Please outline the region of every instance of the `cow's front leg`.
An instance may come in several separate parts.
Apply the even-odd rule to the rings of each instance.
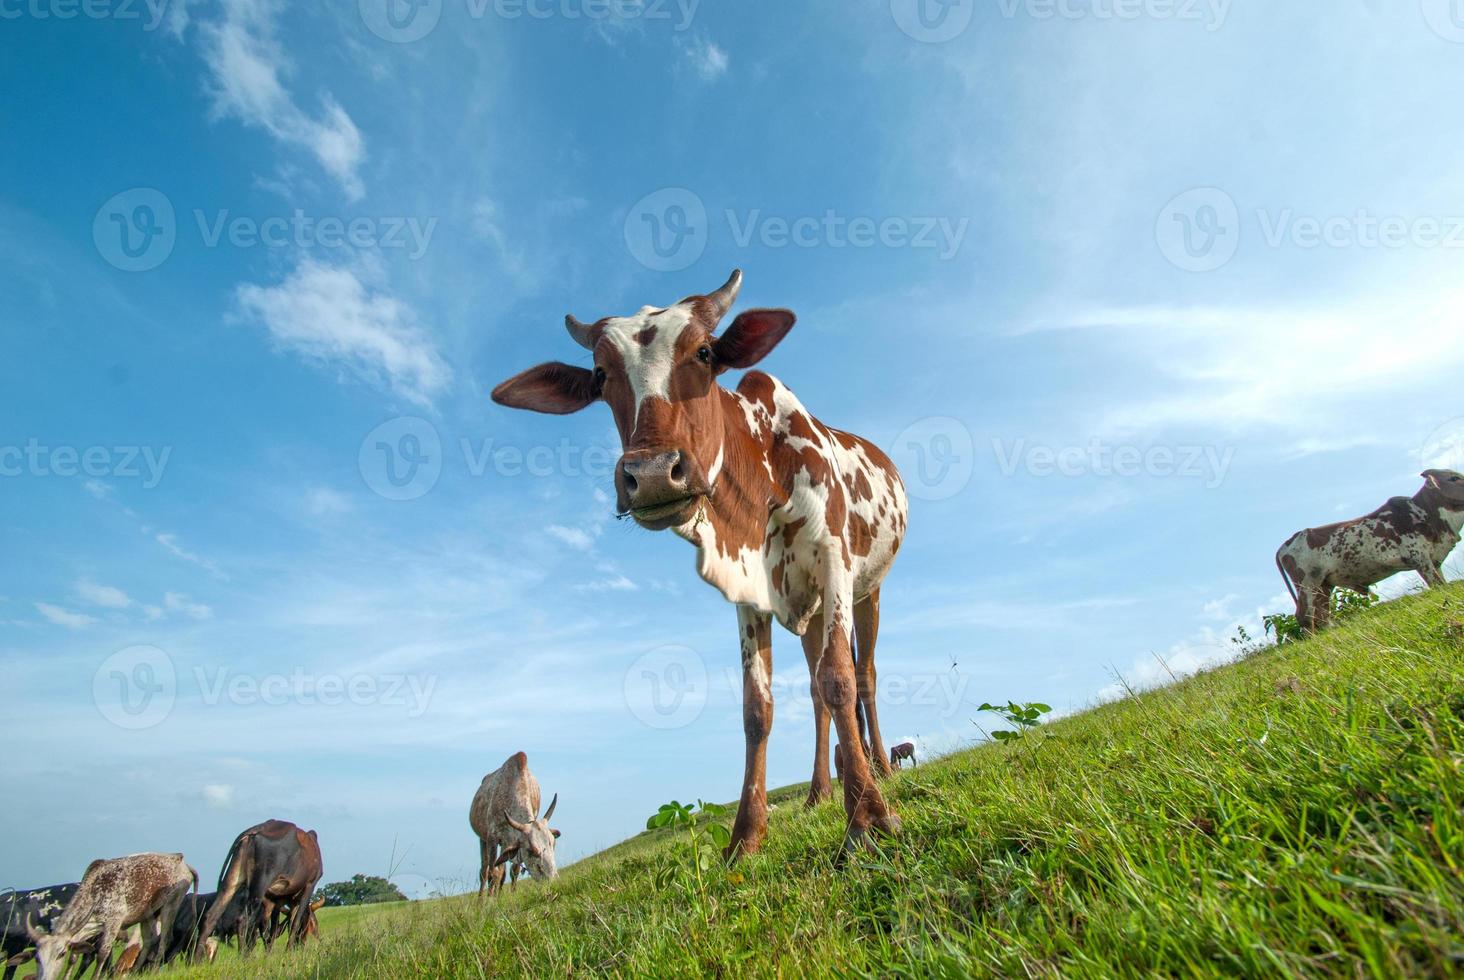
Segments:
[[[1437,588],[1445,586],[1446,582],[1442,570],[1442,566],[1434,561],[1431,557],[1420,556],[1409,562],[1409,566],[1419,574],[1428,588]]]
[[[824,643],[822,617],[818,616],[811,620],[801,640],[808,667],[809,674],[815,736],[815,756],[812,776],[806,806],[813,807],[832,797],[832,786],[829,773],[830,758],[829,745],[830,714],[821,697],[817,671]]]
[[[852,591],[850,584],[836,578],[824,591],[824,645],[817,672],[821,696],[832,715],[840,743],[844,773],[842,782],[847,819],[845,849],[854,850],[868,846],[871,829],[893,834],[900,830],[899,818],[888,809],[874,779],[864,747],[856,710],[858,692],[852,642]]]
[[[745,605],[738,605],[738,624],[743,672],[743,713],[746,754],[744,783],[726,856],[733,859],[742,854],[756,853],[765,837],[767,820],[766,786],[766,750],[773,719],[773,704],[770,687],[771,669],[771,617]]]
[[[876,589],[855,607],[856,676],[858,681],[859,695],[865,716],[871,762],[877,775],[883,777],[891,774],[894,770],[883,742],[879,725],[876,701],[878,684],[875,663],[875,650],[879,625],[879,590]]]

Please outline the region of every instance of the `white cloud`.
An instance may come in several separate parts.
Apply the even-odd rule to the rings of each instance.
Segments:
[[[1207,619],[1219,621],[1231,618],[1231,605],[1239,599],[1238,595],[1230,594],[1222,598],[1205,603],[1202,613]]]
[[[155,539],[158,543],[177,558],[199,566],[216,575],[221,575],[215,563],[183,548],[178,542],[175,533],[156,533]]]
[[[49,603],[41,602],[35,602],[34,607],[49,622],[72,629],[83,629],[96,622],[94,617],[81,613],[77,613]]]
[[[308,490],[306,497],[306,507],[310,514],[317,517],[337,515],[349,512],[352,508],[352,502],[347,494],[328,488],[318,487]]]
[[[194,619],[201,620],[211,618],[213,614],[212,608],[204,604],[195,602],[186,594],[175,592],[167,592],[164,597],[164,604],[167,610],[184,614]]]
[[[729,59],[726,51],[706,38],[694,37],[680,43],[683,58],[687,65],[704,81],[713,81],[725,74],[729,66]]]
[[[90,479],[85,482],[84,487],[88,493],[96,499],[100,500],[107,499],[112,493],[114,488],[108,484],[96,479]]]
[[[277,0],[224,0],[221,20],[202,26],[204,56],[213,80],[214,113],[264,129],[279,141],[307,148],[342,187],[351,201],[363,197],[364,187],[358,173],[365,156],[363,140],[353,121],[328,93],[322,95],[319,117],[313,117],[297,105],[281,80],[290,73],[290,66],[275,35],[275,19],[279,6]],[[188,13],[181,13],[185,27]]]
[[[79,597],[90,604],[112,609],[123,609],[132,605],[132,600],[124,591],[112,586],[101,585],[87,580],[80,580],[76,586],[76,592]]]
[[[234,786],[229,784],[205,784],[201,790],[201,794],[206,804],[212,808],[223,810],[229,809],[233,806],[236,790]]]
[[[169,34],[176,39],[181,40],[191,20],[188,8],[190,0],[168,0],[168,7],[164,25]]]
[[[393,390],[417,404],[430,405],[433,396],[447,387],[453,374],[409,306],[384,292],[371,289],[351,268],[327,266],[307,258],[278,286],[240,285],[236,294],[244,314],[263,323],[279,345],[312,360],[344,366],[365,380],[379,382],[384,379]]]
[[[546,530],[549,535],[570,546],[582,550],[589,550],[594,544],[594,536],[584,530],[555,524],[547,526]]]
[[[587,592],[600,592],[615,591],[620,592],[637,591],[639,588],[637,584],[622,574],[616,574],[600,580],[579,584],[574,587],[576,591]]]

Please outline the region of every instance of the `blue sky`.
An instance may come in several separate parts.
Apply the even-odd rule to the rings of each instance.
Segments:
[[[766,363],[826,422],[875,438],[898,459],[914,496],[910,535],[886,587],[880,655],[885,736],[939,751],[972,739],[980,702],[1015,697],[1074,710],[1135,684],[1226,657],[1235,627],[1285,607],[1271,555],[1288,534],[1416,491],[1424,464],[1462,465],[1464,139],[1449,95],[1464,81],[1464,13],[1441,1],[1279,5],[1248,0],[1022,0],[657,3],[443,0],[343,3],[0,0],[0,337],[0,654],[8,693],[0,886],[75,880],[93,857],[179,849],[209,877],[238,829],[276,815],[319,830],[330,880],[390,869],[414,895],[476,874],[467,806],[481,776],[521,748],[559,807],[564,859],[629,836],[667,798],[735,799],[743,762],[732,611],[695,577],[686,543],[616,523],[608,491],[616,437],[603,408],[562,420],[509,412],[488,401],[494,383],[542,359],[585,360],[560,324],[670,302],[746,270],[742,304],[793,307],[800,323]],[[795,640],[778,635],[770,783],[806,780],[813,752],[805,667]]]

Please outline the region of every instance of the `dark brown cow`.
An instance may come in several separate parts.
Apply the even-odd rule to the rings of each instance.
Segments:
[[[1296,605],[1297,624],[1307,633],[1329,625],[1332,590],[1339,587],[1361,593],[1393,574],[1410,570],[1418,572],[1429,587],[1444,585],[1443,562],[1460,541],[1464,518],[1464,475],[1452,470],[1432,469],[1424,472],[1425,486],[1411,498],[1396,497],[1365,517],[1296,532],[1279,550],[1275,559]]]
[[[794,313],[778,309],[745,310],[720,335],[716,331],[741,290],[741,273],[736,271],[725,285],[710,294],[691,296],[665,309],[645,307],[630,316],[604,318],[591,325],[566,318],[571,337],[594,355],[592,369],[554,362],[530,369],[497,386],[492,397],[502,405],[555,414],[570,414],[601,400],[611,409],[624,448],[615,477],[619,511],[649,530],[671,529],[697,547],[697,572],[736,606],[743,667],[745,777],[729,854],[756,852],[766,832],[765,755],[774,710],[770,691],[772,619],[802,638],[811,678],[817,738],[811,798],[829,795],[828,723],[831,713],[845,751],[846,848],[862,847],[871,831],[897,832],[899,823],[877,787],[871,767],[887,768],[875,706],[874,650],[878,626],[880,587],[907,530],[907,499],[899,475],[890,460],[869,441],[828,427],[808,413],[791,391],[767,373],[749,372],[732,392],[717,383],[728,370],[751,368],[772,351],[794,325]],[[856,705],[865,712],[874,762],[861,748]]]
[[[268,949],[274,938],[272,920],[277,906],[290,905],[292,909],[289,944],[293,946],[303,942],[310,917],[309,906],[313,891],[324,870],[316,832],[303,830],[289,821],[269,820],[243,831],[233,842],[220,874],[217,898],[209,910],[195,946],[195,958],[203,954],[207,942],[237,891],[243,890],[245,897],[241,913],[240,952],[250,952],[256,937],[262,938]]]
[[[915,743],[907,741],[893,746],[890,750],[890,762],[892,766],[899,767],[901,761],[907,759],[914,765],[919,766],[915,754]]]

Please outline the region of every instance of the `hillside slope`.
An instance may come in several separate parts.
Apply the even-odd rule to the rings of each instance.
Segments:
[[[900,774],[888,784],[906,831],[879,856],[830,867],[843,822],[840,806],[777,808],[765,851],[729,871],[716,867],[701,878],[665,839],[639,839],[575,866],[552,887],[527,886],[497,905],[464,898],[393,906],[334,929],[308,950],[194,971],[197,976],[540,976],[608,972],[639,975],[1063,975],[1205,974],[1444,975],[1464,972],[1464,585],[1378,607],[1319,639],[1258,654],[1238,664],[1058,722],[1015,744],[985,746]]]

